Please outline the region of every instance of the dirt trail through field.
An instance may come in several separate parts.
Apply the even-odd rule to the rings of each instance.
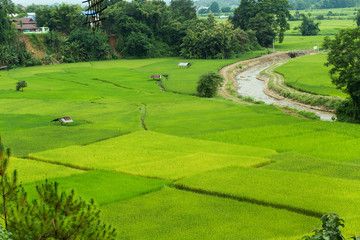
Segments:
[[[332,112],[320,107],[316,107],[309,105],[297,102],[291,99],[282,97],[274,91],[270,90],[268,84],[271,76],[278,85],[290,92],[296,92],[303,95],[307,94],[288,87],[285,83],[283,77],[271,71],[278,66],[287,62],[290,58],[287,52],[278,52],[257,58],[239,62],[233,64],[225,67],[218,72],[225,78],[224,85],[219,89],[219,93],[224,97],[231,100],[245,103],[245,101],[235,96],[234,95],[234,90],[236,95],[240,94],[245,97],[251,97],[257,100],[265,102],[267,104],[275,104],[283,107],[286,106],[302,111],[308,111],[317,114],[321,119],[330,121],[333,116]],[[264,70],[264,68],[268,76],[260,75],[260,72]]]

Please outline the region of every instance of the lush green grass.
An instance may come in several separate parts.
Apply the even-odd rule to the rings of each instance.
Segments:
[[[8,171],[11,176],[13,171],[16,170],[19,183],[25,183],[43,180],[58,177],[72,176],[76,174],[82,174],[83,171],[58,165],[35,161],[27,159],[11,158]]]
[[[337,20],[353,20],[357,12],[358,8],[354,7],[356,8],[340,8],[324,9],[320,9],[300,10],[299,12],[300,14],[304,14],[306,15],[310,13],[312,17],[319,17],[317,16],[322,15],[326,18],[324,19]],[[328,16],[329,11],[338,16]],[[296,12],[296,10],[290,10],[291,14],[294,15]]]
[[[319,215],[326,212],[335,212],[346,219],[352,217],[359,216],[360,212],[359,208],[357,207],[360,203],[360,198],[359,181],[336,178],[332,178],[300,173],[263,169],[256,169],[236,167],[230,167],[222,169],[211,171],[181,180],[177,184],[186,186],[195,189],[201,189],[206,191],[223,193],[252,201],[260,201],[267,203],[282,205],[286,208],[297,208],[301,211],[311,211],[318,212]],[[347,232],[353,232],[358,228],[354,222],[350,222],[347,226]]]
[[[245,144],[262,147],[268,147],[274,149],[279,152],[287,152],[291,151],[319,158],[338,161],[346,161],[360,158],[360,150],[357,146],[359,139],[358,131],[360,126],[356,125],[349,125],[341,123],[317,122],[310,121],[306,122],[298,123],[290,124],[283,122],[276,124],[268,124],[266,127],[261,125],[256,127],[250,127],[237,130],[227,131],[221,131],[214,133],[205,134],[196,137],[204,139],[221,141],[230,143]]]
[[[348,95],[344,93],[340,90],[335,88],[337,87],[333,84],[332,84],[329,72],[330,69],[324,65],[327,58],[327,54],[316,54],[293,59],[287,63],[277,68],[275,70],[285,76],[286,84],[292,87],[303,91],[321,95],[337,96],[342,97],[347,97]]]
[[[321,47],[325,36],[293,36],[289,35],[291,36],[285,36],[283,43],[275,43],[275,50],[280,51],[296,50],[313,49],[315,45]]]
[[[272,156],[271,159],[276,162],[271,164],[264,167],[266,169],[282,170],[283,171],[299,172],[318,175],[336,178],[342,178],[349,179],[360,180],[360,165],[349,162],[337,162],[329,161],[295,153],[284,153]]]
[[[315,22],[320,22],[319,29],[320,27],[320,32],[317,34],[322,35],[335,35],[341,29],[355,27],[356,23],[352,20],[330,20],[326,19],[324,20],[315,20]],[[299,29],[295,30],[294,28],[296,28],[300,26],[302,22],[303,21],[289,21],[290,26],[290,30],[286,31],[286,35],[301,35],[300,31]],[[287,38],[288,36],[284,37]]]
[[[76,194],[87,201],[93,199],[100,205],[104,205],[119,201],[133,198],[151,192],[159,190],[164,186],[170,184],[171,182],[163,180],[149,179],[112,172],[102,171],[90,171],[68,177],[58,177],[49,179],[49,181],[55,181],[59,183],[59,189],[62,191],[69,191],[74,189]],[[43,181],[36,182],[23,185],[29,194],[29,199],[36,197],[36,190],[35,186],[42,183]]]
[[[271,161],[263,157],[277,153],[272,150],[238,145],[224,144],[208,141],[201,141],[178,137],[146,131],[141,131],[86,146],[75,146],[47,151],[29,155],[30,157],[58,163],[86,168],[113,170],[139,175],[155,177],[176,179],[208,170],[232,165],[243,166],[255,166],[267,164]]]
[[[297,239],[312,229],[319,223],[317,219],[289,212],[285,210],[279,210],[267,207],[261,207],[251,204],[197,194],[167,188],[162,191],[143,196],[139,198],[108,205],[102,207],[102,217],[117,228],[119,233],[119,239],[142,239],[146,240],[159,239],[179,240],[192,239],[237,239]]]
[[[170,182],[123,175],[118,172],[125,172],[137,175],[193,182],[204,175],[204,182],[210,173],[216,173],[218,183],[205,184],[204,189],[213,188],[218,191],[219,184],[228,185],[221,190],[236,194],[239,186],[244,186],[246,196],[300,208],[337,211],[352,222],[351,227],[360,224],[360,219],[356,217],[360,195],[354,187],[358,182],[344,178],[357,179],[360,150],[358,146],[360,136],[359,125],[306,120],[287,115],[273,106],[236,103],[222,98],[206,99],[193,96],[199,75],[211,71],[215,71],[236,60],[192,60],[193,66],[187,69],[179,69],[176,63],[187,60],[176,58],[143,60],[126,60],[59,65],[15,69],[5,73],[0,73],[0,129],[4,145],[11,147],[15,156],[31,156],[70,165],[104,171],[83,172],[32,161],[18,164],[19,172],[27,172],[19,178],[26,183],[41,180],[47,177],[57,180],[66,189],[75,188],[80,195],[87,199],[93,197],[102,205],[105,217],[122,231],[119,238],[142,239],[200,239],[220,239],[227,233],[228,239],[297,239],[317,225],[317,220],[286,211],[207,196],[202,196],[170,189],[139,197],[139,195],[159,189]],[[149,79],[150,74],[169,74],[169,79],[162,82],[169,92],[162,92],[155,82]],[[75,122],[66,127],[50,122],[53,118],[71,116]],[[28,87],[22,92],[17,92],[12,89],[18,79],[28,81]],[[278,170],[252,168],[270,162],[269,154],[278,162],[265,168],[278,168]],[[226,166],[240,174],[230,173],[226,178],[223,170],[213,171]],[[294,152],[294,157],[276,156],[283,152]],[[314,184],[322,197],[309,192]],[[320,200],[326,200],[332,197],[325,205],[320,206]],[[353,165],[338,162],[353,161]],[[295,189],[290,187],[305,184]],[[306,155],[302,159],[299,154]],[[214,172],[202,174],[210,170]],[[149,131],[143,130],[144,125]],[[188,214],[185,209],[191,210]]]

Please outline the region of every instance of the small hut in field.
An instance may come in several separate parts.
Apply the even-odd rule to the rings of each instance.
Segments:
[[[67,124],[73,122],[74,122],[71,117],[61,117],[63,118],[58,118],[51,121],[52,122],[56,122],[56,121],[60,122],[60,125]]]

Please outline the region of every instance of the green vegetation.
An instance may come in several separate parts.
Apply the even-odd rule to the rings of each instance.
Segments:
[[[360,80],[358,74],[358,60],[360,56],[359,45],[359,35],[360,31],[359,28],[347,29],[341,30],[335,37],[335,39],[326,38],[324,44],[325,48],[329,49],[328,57],[326,65],[331,67],[329,72],[331,76],[332,82],[336,87],[349,95],[352,100],[347,102],[347,105],[342,105],[337,108],[336,114],[339,120],[342,121],[358,123],[360,122]]]
[[[0,130],[3,141],[12,148],[14,156],[34,158],[33,160],[13,158],[9,169],[18,169],[18,177],[29,193],[29,198],[36,198],[34,186],[45,179],[59,182],[59,189],[66,191],[73,189],[86,200],[93,199],[99,203],[103,218],[118,229],[118,239],[200,239],[218,239],[225,236],[229,239],[297,239],[309,233],[316,224],[317,219],[308,215],[320,216],[324,211],[339,212],[349,224],[346,232],[355,234],[359,223],[358,208],[360,197],[358,189],[360,151],[358,147],[360,135],[359,126],[345,123],[316,121],[290,116],[273,106],[263,105],[249,105],[226,100],[219,96],[211,99],[195,97],[199,75],[210,71],[217,72],[221,67],[236,61],[259,56],[259,51],[230,60],[191,60],[191,68],[179,68],[177,64],[185,60],[177,58],[104,61],[19,68],[0,73],[0,102],[2,107],[0,114]],[[173,189],[182,185],[213,192],[207,196]],[[69,115],[75,122],[64,127],[50,120]],[[168,75],[168,79],[162,79],[163,90],[149,77],[154,74]],[[18,80],[25,80],[28,84],[26,91],[19,93],[13,87]],[[315,188],[318,195],[310,191]],[[220,194],[222,198],[211,196]]]
[[[182,240],[183,239],[209,239],[213,240],[226,238],[231,240],[242,239],[299,239],[303,231],[311,231],[314,226],[316,226],[318,220],[314,218],[297,214],[284,210],[277,210],[252,204],[226,199],[218,198],[166,188],[164,190],[137,198],[122,202],[110,204],[102,208],[102,217],[110,223],[114,223],[118,230],[118,234],[124,238],[149,240],[154,239]]]
[[[287,63],[275,69],[280,73],[284,76],[286,80],[286,84],[296,89],[303,91],[321,95],[347,97],[348,95],[344,93],[340,90],[335,88],[337,87],[331,83],[331,79],[329,75],[329,68],[324,65],[327,58],[327,54],[317,54],[293,59]],[[299,69],[303,69],[300,72]]]
[[[234,167],[227,167],[227,168],[211,171],[181,180],[175,185],[181,188],[189,188],[195,191],[202,191],[212,193],[225,194],[239,199],[243,199],[250,202],[259,203],[266,205],[275,206],[297,212],[319,217],[325,212],[332,210],[349,218],[359,216],[359,212],[356,208],[360,201],[357,185],[358,181],[343,179],[339,179],[312,175],[301,173],[294,173],[283,171]],[[353,221],[349,221],[347,232],[352,232],[356,231],[356,223]],[[342,198],[338,198],[339,194]]]
[[[178,179],[190,175],[209,170],[232,165],[253,167],[267,164],[271,161],[264,156],[275,154],[275,152],[271,150],[238,145],[226,144],[220,144],[215,142],[205,141],[199,141],[150,132],[141,131],[86,146],[74,146],[62,149],[57,149],[29,155],[32,158],[88,169],[89,168],[120,171],[138,175],[162,178]]]
[[[209,72],[209,73],[201,75],[198,83],[197,90],[199,96],[202,97],[206,97],[210,98],[215,96],[217,92],[217,90],[222,84],[224,80],[221,76],[213,72]]]

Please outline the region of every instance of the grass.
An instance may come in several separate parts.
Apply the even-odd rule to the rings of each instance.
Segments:
[[[48,179],[58,177],[69,177],[78,174],[82,174],[83,171],[62,166],[35,161],[26,159],[12,158],[11,157],[8,171],[12,174],[13,170],[17,170],[18,182],[21,183],[26,183]]]
[[[3,143],[12,149],[14,157],[29,156],[66,165],[95,170],[86,172],[36,161],[20,160],[14,167],[19,168],[20,180],[33,189],[34,182],[48,178],[59,181],[65,189],[75,188],[79,195],[87,199],[94,198],[101,204],[105,218],[121,231],[119,238],[138,239],[219,239],[225,236],[229,239],[298,239],[318,224],[319,220],[287,211],[210,196],[203,196],[167,188],[145,195],[181,179],[180,183],[193,183],[204,176],[204,188],[233,194],[237,194],[237,188],[243,186],[247,197],[294,207],[322,211],[330,207],[350,221],[350,231],[356,234],[354,225],[359,224],[357,201],[360,197],[356,188],[360,155],[358,145],[360,136],[359,125],[317,121],[297,118],[285,114],[274,106],[237,103],[221,98],[205,99],[194,96],[196,83],[200,74],[210,71],[215,72],[223,66],[238,60],[202,60],[190,61],[193,65],[187,69],[179,69],[176,64],[184,59],[177,58],[161,58],[163,59],[123,60],[20,68],[0,73],[0,129]],[[170,79],[162,81],[167,91],[161,91],[156,82],[149,80],[150,74],[168,74]],[[49,121],[67,115],[74,119],[74,123],[66,127]],[[13,90],[17,80],[26,80],[29,86],[21,93]],[[319,196],[309,192],[313,187],[318,190]],[[144,177],[172,179],[163,181]],[[139,177],[125,175],[120,172],[143,176]],[[285,156],[286,151],[296,154]],[[248,58],[259,53],[242,56]],[[272,160],[277,162],[265,167]],[[322,208],[321,199],[326,202]],[[229,177],[224,169],[229,169]]]
[[[93,199],[100,205],[104,205],[128,199],[134,198],[147,193],[160,190],[164,186],[170,184],[171,182],[163,180],[149,179],[112,172],[102,171],[90,171],[75,175],[68,177],[60,177],[48,179],[51,181],[55,181],[59,183],[59,187],[61,191],[69,191],[74,189],[76,194],[87,201]],[[35,186],[43,181],[26,184],[24,186],[29,195],[29,199],[36,197],[36,193]]]
[[[176,179],[208,170],[234,165],[241,166],[255,166],[267,164],[270,160],[263,157],[277,153],[275,151],[260,148],[195,140],[177,137],[151,132],[141,131],[86,146],[75,146],[42,152],[30,155],[31,158],[42,159],[46,161],[53,162],[85,168],[112,170],[139,175],[163,178]]]
[[[272,156],[271,158],[275,163],[268,165],[263,168],[267,169],[271,169],[285,171],[295,172],[299,172],[329,177],[336,178],[352,179],[356,180],[360,180],[360,165],[354,164],[347,162],[336,162],[320,159],[299,154],[295,153],[284,153]]]
[[[316,54],[302,57],[294,59],[287,63],[277,68],[275,70],[285,76],[286,84],[294,88],[307,92],[321,95],[345,97],[349,96],[340,90],[335,88],[337,87],[333,84],[332,84],[329,72],[330,69],[324,65],[327,58],[327,54]],[[299,72],[299,68],[303,70]]]
[[[303,36],[295,35],[297,36],[288,35],[290,36],[285,36],[284,41],[283,43],[275,43],[275,50],[280,51],[296,50],[313,49],[314,46],[318,46],[321,47],[325,36],[320,35],[318,36]]]
[[[121,239],[169,239],[173,240],[196,239],[290,239],[296,239],[312,229],[317,223],[317,219],[289,212],[285,210],[278,210],[266,207],[260,207],[252,204],[239,202],[233,200],[217,198],[166,188],[164,190],[146,195],[139,198],[112,204],[102,207],[102,217],[107,221],[117,227]]]
[[[360,214],[357,207],[360,203],[360,195],[358,187],[358,181],[320,176],[300,173],[262,169],[255,169],[236,167],[230,167],[222,169],[211,171],[178,181],[177,185],[184,186],[194,189],[200,189],[205,191],[222,193],[241,198],[247,199],[251,202],[259,202],[269,203],[291,209],[295,207],[304,212],[316,212],[320,215],[326,212],[335,212],[346,219]],[[347,226],[346,232],[354,232],[358,227],[351,221]]]

